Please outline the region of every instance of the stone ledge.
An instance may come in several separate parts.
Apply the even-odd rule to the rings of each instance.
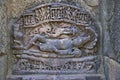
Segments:
[[[56,75],[42,74],[44,75],[40,74],[42,75],[21,75],[23,76],[19,75],[14,75],[8,76],[7,80],[105,80],[105,76],[101,74],[80,74],[66,75]]]

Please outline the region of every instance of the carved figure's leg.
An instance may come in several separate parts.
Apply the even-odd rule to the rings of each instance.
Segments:
[[[65,50],[57,50],[57,53],[60,54],[71,54],[72,50],[71,49],[67,49]]]
[[[55,52],[56,53],[57,52],[57,48],[53,45],[49,44],[46,44],[42,43],[44,44],[40,43],[39,46],[39,47],[41,51],[50,52]]]
[[[40,44],[37,44],[34,42],[39,41],[42,43],[45,43],[46,41],[44,37],[38,34],[36,34],[29,42],[25,48],[25,49],[29,49],[32,45],[37,45],[38,46]]]

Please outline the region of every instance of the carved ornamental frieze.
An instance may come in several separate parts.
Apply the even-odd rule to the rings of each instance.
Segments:
[[[94,20],[92,19],[90,15],[84,8],[62,3],[46,3],[48,4],[43,4],[35,7],[31,9],[25,11],[20,17],[13,25],[14,29],[14,43],[13,48],[14,52],[13,57],[14,55],[14,63],[15,63],[13,72],[15,72],[19,74],[22,73],[73,73],[94,73],[96,70],[96,66],[97,62],[99,63],[97,56],[97,47],[98,39],[99,35],[95,28]]]

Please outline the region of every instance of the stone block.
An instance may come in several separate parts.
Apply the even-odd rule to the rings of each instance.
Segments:
[[[41,74],[37,75],[18,75],[20,76],[14,75],[8,76],[7,80],[105,80],[105,79],[104,75],[100,74],[91,74],[93,75],[89,74],[58,74],[60,75],[56,74],[51,75],[47,74]]]

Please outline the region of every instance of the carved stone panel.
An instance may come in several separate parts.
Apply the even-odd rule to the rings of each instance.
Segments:
[[[46,73],[52,74],[79,73],[96,73],[99,67],[96,67],[100,64],[100,60],[98,56],[99,36],[99,31],[96,27],[95,22],[91,17],[90,15],[84,8],[71,5],[63,3],[49,3],[40,5],[25,11],[20,17],[13,25],[14,29],[14,43],[13,48],[14,52],[13,57],[14,55],[14,61],[13,74],[33,74]]]

